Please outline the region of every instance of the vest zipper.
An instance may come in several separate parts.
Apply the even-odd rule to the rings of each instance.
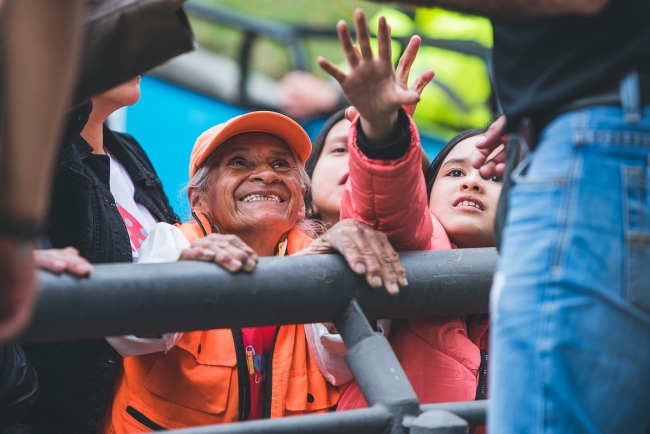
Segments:
[[[167,429],[159,425],[152,421],[143,414],[131,406],[127,406],[126,411],[131,417],[144,426],[154,431],[166,431]]]
[[[270,419],[271,417],[272,388],[272,364],[275,347],[280,327],[282,326],[277,326],[274,339],[273,344],[271,351],[271,355],[267,367],[267,371],[263,406],[262,419]]]
[[[250,381],[246,359],[243,337],[241,329],[231,329],[234,342],[237,361],[239,398],[239,413],[238,420],[243,421],[248,419],[250,407]]]

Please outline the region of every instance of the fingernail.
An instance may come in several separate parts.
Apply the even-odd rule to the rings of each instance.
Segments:
[[[380,288],[382,285],[382,281],[381,277],[377,276],[373,276],[372,278],[371,276],[370,282],[371,286],[375,287],[376,288]]]
[[[201,252],[202,257],[206,259],[211,259],[213,256],[214,258],[215,253],[214,251],[206,249],[202,249]]]
[[[401,286],[403,287],[408,286],[408,281],[406,277],[403,277],[399,279],[400,283]]]
[[[230,268],[234,269],[238,269],[241,268],[242,264],[242,262],[238,260],[235,259],[231,259],[229,262]]]
[[[87,273],[91,270],[89,265],[85,264],[78,264],[75,266],[75,270],[80,273]]]
[[[249,258],[246,262],[244,266],[244,270],[247,271],[251,271],[255,269],[256,263],[254,260]]]
[[[66,264],[65,262],[58,260],[54,260],[52,264],[53,268],[57,269],[61,269],[65,268]]]
[[[365,266],[361,263],[357,263],[354,267],[354,271],[358,274],[364,274],[366,270]]]
[[[398,294],[399,292],[399,288],[397,284],[393,282],[386,285],[386,288],[389,294],[394,295]]]

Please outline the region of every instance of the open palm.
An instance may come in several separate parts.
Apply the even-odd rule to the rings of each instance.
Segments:
[[[337,28],[339,39],[349,66],[349,73],[345,72],[331,62],[321,57],[317,60],[321,67],[338,81],[347,98],[358,111],[364,124],[372,126],[376,133],[390,134],[395,124],[397,117],[397,111],[401,106],[415,104],[419,99],[419,93],[413,90],[402,88],[396,79],[391,62],[391,48],[390,33],[384,17],[380,17],[378,29],[378,57],[374,57],[370,44],[370,34],[363,10],[357,9],[354,14],[359,50],[353,43],[347,24],[342,21],[338,23]]]

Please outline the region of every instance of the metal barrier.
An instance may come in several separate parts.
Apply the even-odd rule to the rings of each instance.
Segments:
[[[403,253],[399,256],[407,271],[409,285],[393,298],[384,291],[370,288],[362,277],[353,273],[340,255],[297,256],[285,258],[261,258],[255,272],[232,274],[213,264],[197,262],[180,262],[169,264],[134,265],[128,264],[99,265],[89,278],[41,273],[41,292],[32,324],[19,340],[23,342],[40,342],[94,338],[126,334],[147,334],[180,331],[333,321],[348,348],[346,360],[369,405],[370,409],[186,429],[175,431],[184,434],[233,433],[368,433],[465,433],[469,424],[484,424],[486,402],[452,403],[420,406],[416,395],[387,340],[374,334],[367,318],[401,318],[423,316],[487,313],[489,292],[497,257],[495,249],[460,249],[456,250]]]

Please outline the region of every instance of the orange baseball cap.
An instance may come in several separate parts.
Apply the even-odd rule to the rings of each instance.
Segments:
[[[219,124],[203,132],[196,141],[192,151],[190,159],[189,174],[191,179],[201,165],[216,148],[228,139],[242,133],[260,132],[272,134],[284,140],[295,153],[303,165],[309,156],[312,148],[310,138],[300,125],[287,116],[275,112],[265,111],[257,111],[235,117],[224,123]]]

